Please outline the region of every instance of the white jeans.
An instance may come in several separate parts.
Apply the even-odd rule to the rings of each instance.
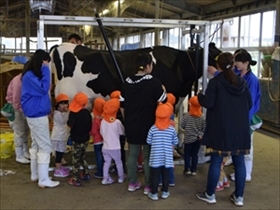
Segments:
[[[47,116],[42,116],[44,117],[32,118],[28,118],[27,116],[27,120],[31,133],[32,141],[31,148],[36,150],[41,153],[49,153],[49,155],[52,151],[51,141],[50,137],[49,124],[49,120]]]
[[[9,121],[10,127],[13,129],[14,133],[14,139],[15,147],[21,147],[24,145],[22,144],[27,144],[28,140],[28,134],[29,130],[26,118],[23,113],[17,110],[14,110],[15,114],[15,118],[13,122]]]

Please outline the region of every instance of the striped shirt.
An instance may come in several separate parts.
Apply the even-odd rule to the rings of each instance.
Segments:
[[[147,141],[148,144],[151,145],[151,150],[150,155],[149,166],[155,168],[163,166],[165,166],[165,168],[169,168],[173,167],[173,145],[177,145],[178,143],[178,139],[176,131],[174,127],[170,125],[167,129],[163,130],[159,130],[155,125],[153,125],[148,132]]]
[[[204,133],[206,124],[205,120],[205,116],[202,114],[200,117],[192,116],[188,113],[186,114],[185,114],[180,124],[181,128],[185,130],[184,141],[185,144],[189,144],[194,142],[197,141],[199,136],[202,137]]]

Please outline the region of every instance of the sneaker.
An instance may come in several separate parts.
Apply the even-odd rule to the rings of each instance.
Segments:
[[[226,188],[230,187],[230,182],[228,181],[223,183],[223,187]]]
[[[147,186],[146,185],[143,192],[146,196],[147,195],[151,192],[151,188]]]
[[[153,194],[149,192],[148,195],[149,198],[155,201],[158,200],[158,194],[157,193]]]
[[[78,180],[74,178],[70,178],[69,180],[68,178],[68,184],[74,186],[78,187],[82,185],[81,184],[80,180]]]
[[[216,191],[220,191],[224,190],[224,186],[218,185],[215,190]]]
[[[128,187],[128,191],[132,192],[140,188],[141,188],[142,184],[139,182],[135,182],[137,183],[130,183]]]
[[[104,178],[101,183],[104,185],[108,185],[113,183],[115,181],[110,177],[108,178]]]
[[[66,171],[61,168],[59,169],[55,169],[54,174],[55,177],[68,177],[69,176],[69,172]]]
[[[99,175],[96,173],[92,176],[95,178],[99,179],[103,179],[103,176]]]
[[[191,171],[189,170],[188,170],[183,173],[186,175],[191,175]]]
[[[233,201],[236,206],[243,206],[243,197],[240,196],[236,198],[237,197],[233,194],[235,193],[232,193],[229,198],[232,202]]]
[[[89,174],[81,174],[80,177],[81,180],[86,181],[91,179],[91,175]]]
[[[196,172],[192,172],[191,174],[192,176],[196,176]]]
[[[163,190],[161,197],[161,198],[165,199],[169,197],[170,195],[170,193],[168,192],[164,192]]]
[[[143,166],[139,165],[137,167],[137,172],[140,173],[144,172]]]
[[[212,196],[207,195],[207,193],[205,192],[201,192],[203,193],[197,193],[196,196],[197,198],[206,202],[212,204],[216,203],[215,194],[211,195]]]
[[[170,182],[169,185],[170,187],[174,187],[175,186],[175,182]]]
[[[61,169],[69,173],[70,172],[70,168],[62,166],[61,165]]]
[[[126,178],[126,176],[124,174],[123,176],[118,178],[118,183],[123,183]]]

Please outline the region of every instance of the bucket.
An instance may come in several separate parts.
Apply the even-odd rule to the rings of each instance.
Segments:
[[[13,138],[14,140],[14,134],[12,133],[0,133],[0,157],[1,159],[5,159],[10,158],[14,149],[14,143]]]

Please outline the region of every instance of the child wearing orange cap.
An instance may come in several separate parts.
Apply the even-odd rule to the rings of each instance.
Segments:
[[[125,177],[123,170],[123,165],[121,160],[120,143],[119,139],[120,135],[124,135],[124,128],[120,120],[116,118],[118,111],[120,107],[120,100],[113,98],[105,102],[103,109],[103,117],[100,128],[100,132],[103,137],[103,146],[102,151],[104,159],[103,176],[102,184],[104,185],[111,184],[115,181],[112,178],[109,174],[109,170],[111,163],[112,159],[114,160],[117,168],[118,174],[118,183],[124,183]]]
[[[55,98],[56,102],[56,103],[53,114],[53,126],[51,135],[52,145],[55,152],[55,165],[56,167],[54,171],[54,176],[57,177],[65,177],[69,176],[69,169],[62,166],[62,161],[64,153],[66,150],[66,140],[68,136],[67,128],[66,125],[68,118],[68,112],[69,100],[68,96],[62,93]]]
[[[171,104],[167,102],[167,103],[163,104],[159,104],[156,110],[156,120],[154,125],[150,129],[148,133],[147,139],[147,143],[151,146],[151,150],[150,154],[149,165],[151,168],[151,192],[149,192],[148,197],[153,200],[158,200],[158,186],[160,175],[161,175],[163,180],[162,191],[161,197],[165,199],[170,196],[169,190],[168,192],[169,174],[170,168],[173,168],[173,146],[178,144],[178,139],[177,134],[175,128],[171,124],[171,120],[170,118],[173,112],[173,108]]]
[[[200,141],[202,138],[205,128],[206,124],[205,123],[205,117],[203,113],[202,112],[200,104],[199,104],[197,96],[194,96],[189,99],[188,105],[189,103],[189,111],[182,119],[180,124],[181,128],[185,130],[184,145],[184,173],[187,175],[191,175],[195,176],[196,174],[197,165],[198,161],[198,154],[200,147]],[[191,162],[190,160],[191,157]]]
[[[73,169],[73,176],[68,180],[68,184],[75,186],[81,186],[81,180],[89,180],[91,177],[88,170],[88,164],[86,160],[86,148],[87,148],[90,136],[90,132],[92,127],[92,119],[90,111],[86,107],[88,102],[88,98],[86,94],[79,92],[74,97],[69,106],[70,113],[69,114],[69,118],[66,124],[71,128],[70,132],[73,145],[72,159]],[[79,169],[81,165],[83,168],[83,173],[79,175]]]
[[[103,178],[103,162],[104,162],[102,153],[103,139],[103,138],[100,133],[100,127],[102,119],[103,107],[105,103],[105,100],[102,98],[96,98],[93,103],[93,115],[94,115],[91,132],[90,133],[93,137],[93,144],[95,156],[96,161],[97,171],[94,175],[95,178],[99,178],[99,179]]]
[[[124,135],[120,135],[121,154],[121,158],[123,166],[123,170],[126,171],[126,157],[125,150],[126,136]],[[117,90],[113,91],[110,95],[111,100],[112,99],[114,98],[119,100],[121,94],[119,90]],[[117,113],[117,120],[118,118],[121,122],[123,126],[124,124],[124,120],[120,110],[120,108]]]

